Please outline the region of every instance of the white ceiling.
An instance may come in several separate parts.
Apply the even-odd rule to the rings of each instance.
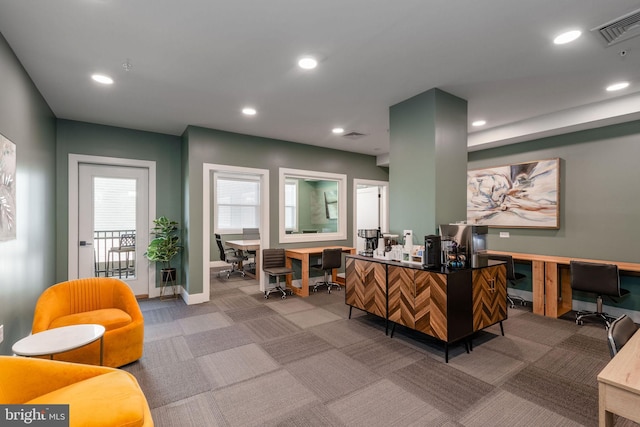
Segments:
[[[640,118],[640,36],[608,47],[590,29],[640,8],[640,1],[624,0],[255,0],[0,0],[0,30],[57,117],[176,135],[193,125],[383,156],[389,151],[388,107],[434,87],[468,100],[469,122],[483,117],[488,123],[481,132],[469,127],[469,150]],[[556,34],[571,28],[583,29],[583,36],[571,45],[555,46],[551,40]],[[306,53],[322,56],[318,69],[306,72],[295,67],[298,57]],[[96,72],[111,74],[116,83],[108,87],[95,85],[88,76]],[[367,135],[355,141],[331,134],[331,129],[338,126]],[[628,80],[632,86],[620,92],[606,93],[603,87],[617,80]],[[255,117],[244,117],[239,111],[247,104],[259,110]],[[128,58],[133,68],[128,72],[121,66]]]

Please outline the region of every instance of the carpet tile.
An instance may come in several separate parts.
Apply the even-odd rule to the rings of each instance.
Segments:
[[[290,412],[312,403],[317,400],[313,393],[302,385],[289,373],[285,370],[280,370],[224,388],[213,392],[214,397],[222,413],[231,426],[260,426],[278,417],[278,411],[273,409],[282,408]]]
[[[429,358],[424,358],[414,363],[395,371],[388,376],[394,383],[411,392],[426,402],[428,402],[437,409],[450,415],[458,414],[465,411],[492,391],[495,387],[448,365],[443,365],[439,362]]]
[[[225,350],[243,345],[250,344],[251,340],[238,324],[234,324],[228,327],[211,330],[190,335],[184,336],[194,357],[198,357],[204,355]]]
[[[210,384],[212,389],[215,389],[249,379],[274,370],[279,369],[279,365],[265,352],[255,343],[246,345],[202,356],[197,359],[201,369]]]
[[[375,383],[354,392],[328,405],[329,409],[335,414],[348,426],[428,426],[437,425],[433,422],[442,415],[437,409],[406,390],[386,379],[383,379]]]
[[[385,335],[385,320],[356,309],[350,318],[343,291],[313,293],[307,298],[293,297],[264,299],[256,281],[236,275],[229,279],[216,277],[216,270],[211,270],[210,302],[188,306],[181,300],[141,300],[139,304],[145,317],[144,357],[121,368],[135,375],[150,405],[156,427],[334,426],[343,427],[432,426],[436,427],[515,426],[597,426],[598,394],[596,376],[609,360],[605,329],[598,323],[576,326],[572,312],[557,320],[532,314],[530,305],[509,310],[509,317],[504,323],[505,337],[495,325],[473,335],[473,350],[469,354],[460,342],[449,347],[449,363],[444,363],[444,343],[403,327],[397,327],[393,336]],[[639,426],[619,417],[615,427]]]
[[[312,356],[319,353],[333,349],[331,345],[310,332],[303,332],[272,340],[261,344],[264,349],[268,353],[279,363],[283,365],[300,360],[304,358]]]
[[[287,370],[320,399],[324,402],[336,400],[349,393],[381,378],[366,366],[336,350],[330,350],[325,352],[293,362],[287,365]]]

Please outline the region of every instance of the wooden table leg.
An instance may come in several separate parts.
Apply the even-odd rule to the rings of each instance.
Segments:
[[[545,262],[545,316],[550,317],[557,318],[558,308],[558,264],[553,262]]]
[[[614,414],[606,410],[606,403],[607,385],[599,382],[599,427],[613,427],[614,423]]]
[[[542,261],[532,261],[532,279],[533,301],[533,314],[545,315],[545,263]]]
[[[311,257],[307,254],[301,258],[301,262],[302,266],[301,291],[301,296],[305,297],[309,297],[309,258]]]
[[[301,287],[299,288],[293,285],[292,282],[293,275],[287,275],[286,283],[291,292],[298,296],[303,297],[308,297],[309,295],[308,281],[309,265],[309,257],[296,254],[287,253],[286,257],[285,266],[288,268],[292,268],[292,260],[297,259],[301,261],[302,266],[302,270]],[[305,258],[306,260],[306,270],[305,267]]]

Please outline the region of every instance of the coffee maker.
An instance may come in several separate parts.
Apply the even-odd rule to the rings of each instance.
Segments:
[[[466,268],[479,266],[479,254],[486,252],[487,248],[486,238],[488,233],[488,227],[463,224],[446,224],[440,226],[440,234],[442,242],[442,260],[447,267],[456,268]]]
[[[358,236],[365,239],[365,250],[358,253],[362,256],[372,257],[375,250],[377,249],[380,232],[378,229],[359,229],[357,234]]]
[[[426,268],[439,269],[441,266],[441,259],[442,255],[441,246],[441,237],[438,235],[426,235],[425,240],[422,263],[423,267]]]

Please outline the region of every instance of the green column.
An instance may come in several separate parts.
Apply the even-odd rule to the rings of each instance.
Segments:
[[[424,235],[436,233],[438,224],[466,220],[467,125],[467,101],[435,88],[390,107],[390,154],[389,158],[390,206],[390,232],[401,234],[404,229],[411,229],[414,233],[414,244],[422,244]]]

